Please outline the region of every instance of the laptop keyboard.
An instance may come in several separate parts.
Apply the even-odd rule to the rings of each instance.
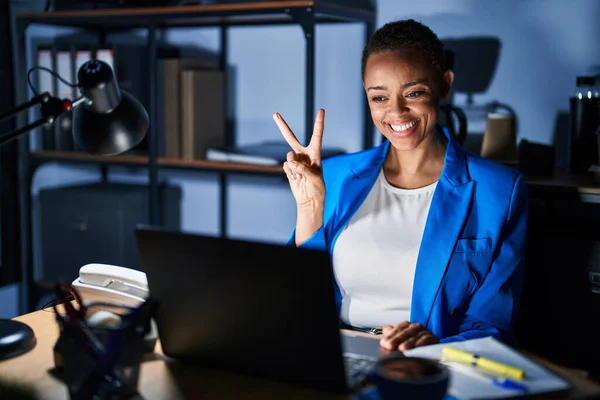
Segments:
[[[343,357],[347,381],[352,385],[356,384],[359,379],[360,381],[364,374],[368,373],[371,368],[376,362],[376,358],[356,354],[352,353],[344,353]]]

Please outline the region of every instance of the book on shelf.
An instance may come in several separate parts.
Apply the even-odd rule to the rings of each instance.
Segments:
[[[290,145],[283,141],[276,141],[269,140],[246,145],[221,147],[212,147],[206,150],[206,159],[210,161],[231,162],[251,164],[267,166],[275,166],[282,165],[286,160],[286,155],[291,150]],[[323,159],[346,153],[342,148],[332,148],[324,147],[321,152]]]

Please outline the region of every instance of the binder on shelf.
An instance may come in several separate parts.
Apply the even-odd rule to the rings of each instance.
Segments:
[[[185,70],[215,69],[214,63],[200,59],[188,58],[166,58],[157,60],[157,78],[158,82],[157,89],[157,96],[159,103],[159,108],[162,112],[157,115],[157,124],[159,132],[159,136],[158,155],[170,158],[175,158],[179,159],[183,157],[182,150],[182,101],[180,93],[182,85],[181,82],[181,72]],[[204,96],[212,96],[212,93],[206,92]]]
[[[92,49],[88,46],[76,45],[72,54],[73,74],[73,78],[72,82],[74,83],[78,82],[77,73],[82,65],[86,62],[93,58],[93,53]],[[79,89],[75,87],[73,90],[73,99],[77,99],[82,95]],[[81,149],[77,148],[73,142],[73,151],[81,151]]]
[[[54,78],[47,70],[37,69],[37,83],[34,87],[36,88],[38,93],[49,92],[51,95],[55,95]],[[41,127],[39,131],[40,137],[40,147],[44,150],[55,150],[55,145],[54,126],[50,124]],[[53,49],[49,46],[38,46],[36,53],[37,65],[41,67],[47,68],[53,71]],[[41,116],[38,110],[37,119]]]
[[[75,75],[75,79],[78,70],[83,64],[91,59],[92,59],[92,49],[77,48],[75,52],[75,69],[74,67]]]
[[[112,48],[108,47],[99,47],[101,48],[96,48],[94,52],[95,54],[95,58],[108,64],[115,73],[116,74],[115,68],[114,51]]]
[[[74,142],[72,134],[72,111],[68,111],[59,116],[54,123],[55,133],[55,150],[62,151],[74,151]],[[59,46],[55,54],[55,67],[54,71],[67,82],[72,83],[76,82],[75,78],[73,51],[71,47]],[[76,95],[75,88],[63,82],[56,77],[53,78],[56,80],[57,96],[60,98],[74,99]]]
[[[224,95],[224,73],[220,71],[210,70],[191,69],[181,71],[180,94],[181,98],[182,116],[181,158],[185,160],[205,160],[207,150],[212,147],[222,147],[225,143],[225,118]]]
[[[271,140],[247,145],[216,148],[209,148],[207,151],[207,160],[223,162],[231,162],[251,164],[267,166],[278,166],[283,164],[286,160],[286,155],[291,149],[289,145],[284,141],[272,141]],[[322,149],[322,158],[324,159],[345,153],[344,149],[336,148],[328,148],[326,147]]]

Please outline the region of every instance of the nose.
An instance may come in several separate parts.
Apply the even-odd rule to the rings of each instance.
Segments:
[[[392,106],[392,111],[399,113],[397,114],[402,114],[409,111],[408,105],[406,100],[403,95],[398,95],[400,96],[394,96],[393,99],[391,106]]]

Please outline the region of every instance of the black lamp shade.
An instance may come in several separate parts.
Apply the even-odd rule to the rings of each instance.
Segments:
[[[140,102],[127,92],[120,90],[113,70],[108,64],[100,60],[92,59],[83,64],[78,71],[78,85],[84,97],[85,101],[73,109],[73,135],[76,146],[89,153],[109,156],[124,153],[139,144],[145,136],[149,126],[148,114]]]
[[[141,103],[128,93],[121,90],[121,100],[118,106],[109,113],[99,113],[92,111],[90,105],[85,102],[73,109],[73,135],[76,146],[89,153],[104,155],[116,155],[127,151],[139,144],[146,135],[149,125],[149,117]]]

